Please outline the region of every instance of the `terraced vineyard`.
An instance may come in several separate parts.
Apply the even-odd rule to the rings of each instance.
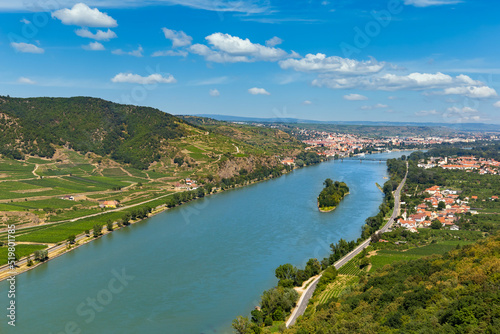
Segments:
[[[338,275],[334,283],[330,284],[325,290],[318,298],[318,305],[324,304],[328,302],[332,298],[337,298],[344,290],[350,286],[355,284],[359,281],[359,277],[355,276],[347,275]]]
[[[356,257],[350,261],[343,266],[337,272],[341,275],[345,275],[358,276],[361,271],[358,264],[359,261],[357,257]]]

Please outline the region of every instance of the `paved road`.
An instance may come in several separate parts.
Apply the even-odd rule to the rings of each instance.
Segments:
[[[389,220],[379,231],[380,233],[384,233],[388,231],[389,228],[391,228],[395,220],[400,214],[400,199],[401,191],[406,181],[407,176],[408,172],[408,161],[406,164],[407,170],[405,176],[400,184],[396,190],[394,194],[394,202],[395,204],[393,213]]]
[[[303,315],[307,307],[309,300],[312,296],[319,280],[321,276],[321,273],[308,287],[299,300],[297,306],[292,313],[286,323],[287,328],[295,324],[296,321],[299,316]],[[407,171],[405,176],[396,190],[394,194],[395,201],[393,213],[389,220],[377,233],[385,233],[393,225],[395,218],[399,216],[400,212],[400,198],[401,190],[405,183],[408,171],[408,162],[407,165]],[[352,251],[343,257],[334,264],[335,268],[339,269],[357,255],[365,248],[369,246],[371,239],[371,237],[364,241]]]

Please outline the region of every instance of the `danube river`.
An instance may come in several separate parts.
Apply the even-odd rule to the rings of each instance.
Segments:
[[[0,333],[173,333],[231,333],[231,320],[238,315],[247,315],[258,304],[260,293],[276,284],[274,269],[281,264],[289,263],[302,268],[309,258],[316,257],[320,260],[329,254],[329,245],[341,238],[348,240],[357,239],[366,218],[377,213],[384,196],[374,183],[383,184],[387,175],[385,162],[357,161],[332,161],[301,169],[276,179],[207,197],[157,215],[142,222],[114,232],[17,277],[16,302],[17,311],[16,328],[7,327],[6,308],[0,324]],[[347,182],[351,192],[334,212],[319,213],[316,200],[326,178]],[[1,304],[7,307],[7,281],[0,282]],[[368,156],[366,158],[390,158],[399,156],[405,152],[395,152]]]

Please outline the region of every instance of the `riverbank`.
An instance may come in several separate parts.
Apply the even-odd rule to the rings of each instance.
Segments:
[[[257,304],[262,292],[275,285],[274,269],[282,263],[304,264],[312,254],[321,259],[329,254],[329,244],[342,238],[349,240],[357,238],[366,218],[376,213],[383,196],[374,184],[381,183],[387,174],[385,164],[343,164],[330,162],[298,169],[281,177],[230,192],[225,191],[154,216],[145,221],[90,243],[79,251],[71,252],[44,266],[17,277],[19,292],[20,330],[27,333],[64,331],[60,319],[76,321],[83,332],[114,332],[131,333],[141,331],[160,332],[166,328],[173,334],[212,332],[231,333],[231,320],[239,314],[248,314]],[[88,297],[95,298],[98,291],[105,288],[113,277],[112,269],[136,278],[118,295],[113,295],[113,301],[89,324],[75,313],[75,308]],[[318,185],[333,173],[338,178],[350,185],[351,192],[333,213],[327,214],[318,213],[315,198],[318,194]],[[39,311],[39,305],[53,297],[52,302]],[[3,281],[0,291],[8,291],[8,283]],[[149,308],[136,308],[140,304]],[[124,318],[123,313],[132,315]]]
[[[66,241],[55,244],[48,244],[48,259],[42,262],[34,262],[32,266],[27,266],[29,256],[33,260],[33,253],[16,261],[16,270],[11,270],[8,265],[4,265],[0,266],[0,282],[12,276],[16,276],[26,272],[74,250],[83,245],[98,239],[114,231],[128,227],[121,224],[117,221],[113,221],[113,231],[108,231],[107,229],[103,229],[100,236],[96,238],[92,236],[93,230],[89,229],[89,234],[82,233],[75,236],[75,243],[71,244]],[[273,176],[269,176],[261,180],[255,180],[242,184],[236,184],[226,189],[217,188],[210,193],[203,196],[206,197],[231,190],[242,188],[277,178]],[[165,203],[154,208],[153,211],[143,218],[130,221],[128,225],[136,224],[144,220],[152,217],[171,209]],[[297,169],[301,169],[305,167],[313,166],[313,164],[301,167],[297,167],[291,170],[284,169],[278,178],[287,174]],[[163,195],[148,201],[149,202],[168,197],[182,192],[174,192],[174,193]],[[115,209],[107,212],[99,213],[99,215],[104,215],[113,212],[120,211],[120,209]],[[173,208],[183,205],[199,198],[195,198],[181,203]],[[70,221],[80,220],[88,217],[85,216],[76,218]],[[121,210],[128,209],[123,207]]]

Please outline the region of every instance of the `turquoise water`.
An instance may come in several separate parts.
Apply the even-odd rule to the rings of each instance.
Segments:
[[[332,161],[298,170],[276,179],[207,197],[157,215],[142,222],[117,231],[17,277],[17,320],[15,329],[8,326],[4,312],[0,326],[0,333],[231,333],[230,322],[238,315],[247,315],[259,301],[259,294],[275,285],[274,268],[286,262],[303,267],[310,257],[321,259],[329,254],[329,244],[341,238],[348,240],[357,239],[366,218],[377,213],[383,196],[374,183],[383,184],[386,173],[385,163]],[[334,212],[320,214],[316,205],[316,198],[323,187],[322,183],[327,177],[346,182],[351,192]],[[0,299],[7,308],[7,282],[0,282]],[[388,158],[400,156],[397,152],[366,157]]]

